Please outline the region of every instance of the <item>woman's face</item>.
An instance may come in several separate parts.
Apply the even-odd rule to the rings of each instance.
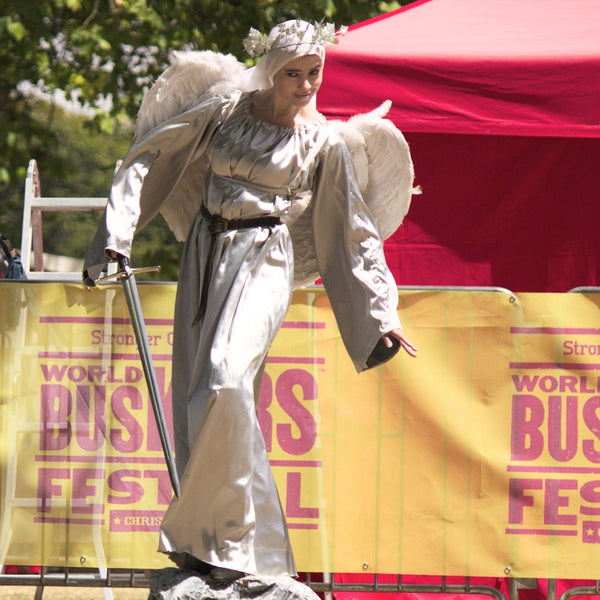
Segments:
[[[311,99],[317,92],[322,82],[323,62],[319,56],[315,55],[304,55],[296,58],[287,63],[284,67],[277,72],[273,78],[273,88],[275,93],[279,98],[300,108],[307,105]]]

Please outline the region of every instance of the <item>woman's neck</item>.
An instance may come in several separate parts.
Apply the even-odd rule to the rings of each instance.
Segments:
[[[276,96],[272,90],[259,90],[251,94],[251,112],[257,118],[283,127],[294,128],[300,127],[313,120],[316,112],[312,107],[299,107],[289,103],[278,102]]]

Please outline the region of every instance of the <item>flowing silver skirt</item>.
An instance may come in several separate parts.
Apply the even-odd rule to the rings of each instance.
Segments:
[[[159,549],[163,552],[187,553],[212,565],[263,575],[296,574],[285,518],[269,463],[256,412],[256,407],[264,362],[270,346],[285,317],[291,298],[293,277],[292,248],[287,226],[246,229],[219,234],[205,316],[200,323],[194,322],[198,309],[210,240],[205,223],[197,218],[184,248],[176,302],[173,356],[173,400],[176,460],[181,479],[181,497],[172,501],[162,523]]]

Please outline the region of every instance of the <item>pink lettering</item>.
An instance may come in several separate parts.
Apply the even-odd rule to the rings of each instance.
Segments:
[[[90,390],[89,386],[77,386],[76,399],[76,439],[78,444],[83,450],[92,451],[98,450],[103,444],[106,431],[106,422],[105,415],[106,407],[105,386],[94,386],[94,394],[93,409],[91,405]]]
[[[40,388],[41,395],[40,416],[41,420],[40,441],[40,450],[45,451],[60,450],[64,449],[69,445],[72,434],[71,425],[69,418],[72,408],[72,396],[70,390],[66,387],[60,384],[42,384]]]
[[[71,512],[81,514],[101,514],[104,509],[103,504],[88,503],[88,497],[96,497],[97,493],[97,486],[87,483],[93,480],[102,480],[104,477],[104,471],[100,469],[88,468],[73,468],[73,496],[71,506]]]
[[[581,487],[580,494],[583,501],[590,504],[600,504],[600,481],[596,480],[584,483]],[[581,504],[579,513],[587,515],[600,515],[600,507],[582,506]]]
[[[534,496],[526,494],[526,490],[540,490],[544,487],[542,479],[510,479],[509,484],[509,523],[514,524],[522,524],[524,520],[524,508],[534,506]]]
[[[109,504],[131,504],[140,501],[144,495],[144,489],[142,485],[133,479],[139,479],[142,473],[138,470],[125,469],[113,472],[108,477],[108,485],[110,489],[118,494],[125,494],[120,496],[113,493],[107,494],[107,500]]]
[[[89,365],[88,368],[88,380],[93,383],[95,379],[99,383],[103,382],[105,378],[105,371],[101,365]]]
[[[42,371],[45,381],[50,381],[53,379],[60,381],[64,378],[67,366],[62,364],[59,368],[55,363],[49,366],[45,364],[39,364]]]
[[[69,367],[67,371],[67,375],[70,381],[78,383],[86,379],[87,375],[86,369],[83,367],[78,365],[74,365]]]
[[[533,392],[535,390],[539,376],[534,376],[533,379],[530,375],[526,374],[522,376],[512,375],[513,384],[517,392],[521,392],[525,391],[529,392]]]
[[[296,387],[300,387],[305,401],[311,401],[317,398],[317,385],[313,376],[305,370],[299,369],[289,369],[280,375],[277,381],[275,393],[279,404],[292,419],[297,427],[299,435],[295,438],[291,424],[278,424],[276,428],[278,441],[285,452],[294,455],[301,455],[306,453],[315,445],[317,434],[317,429],[315,421],[311,413],[300,401],[296,396],[295,391]]]
[[[140,368],[133,366],[125,366],[125,382],[132,383],[136,383],[142,380],[143,374],[142,370]],[[160,370],[163,370],[163,377],[164,379],[164,368],[156,368],[157,373],[157,377]]]
[[[582,414],[584,422],[589,430],[595,437],[596,439],[600,439],[600,421],[598,417],[597,411],[600,406],[600,396],[594,396],[589,398],[584,405]],[[595,448],[595,440],[589,439],[584,439],[582,442],[582,449],[585,456],[590,462],[596,463],[600,463],[600,451]]]
[[[144,478],[152,478],[157,480],[158,485],[157,500],[157,504],[168,505],[170,502],[172,495],[172,489],[168,471],[163,469],[164,470],[144,470]]]
[[[57,496],[61,496],[63,492],[63,486],[54,483],[54,479],[65,480],[70,480],[70,469],[66,468],[40,468],[38,471],[37,500],[38,505],[37,508],[38,512],[45,513],[50,512],[52,507],[52,497]]]
[[[578,446],[578,401],[577,396],[567,396],[566,401],[565,414],[563,418],[563,404],[561,396],[549,396],[548,403],[548,447],[550,455],[557,461],[565,462],[571,460],[576,455]],[[562,440],[564,436],[565,442],[564,448],[562,445]],[[564,435],[563,432],[563,421],[564,423]]]
[[[286,516],[293,518],[310,518],[315,519],[319,517],[319,508],[309,508],[301,506],[301,472],[288,472],[287,475],[286,498]]]
[[[544,445],[544,438],[540,428],[544,420],[544,406],[537,396],[527,394],[523,395],[513,395],[512,402],[511,447],[511,460],[533,460],[539,457],[542,453]]]
[[[271,406],[273,394],[273,386],[271,377],[266,373],[264,372],[257,410],[257,414],[260,426],[264,439],[267,452],[271,452],[272,446],[273,418],[268,409]]]
[[[143,400],[140,392],[133,386],[126,385],[118,387],[111,396],[111,406],[114,416],[124,428],[110,428],[110,440],[114,448],[119,451],[132,453],[140,449],[143,442],[143,428],[125,404],[128,399],[132,410],[141,410],[143,407]]]
[[[573,515],[559,514],[559,508],[569,506],[569,497],[559,494],[562,489],[578,489],[578,484],[576,480],[554,479],[547,479],[545,483],[544,504],[544,523],[550,525],[575,525],[577,522],[577,516]]]

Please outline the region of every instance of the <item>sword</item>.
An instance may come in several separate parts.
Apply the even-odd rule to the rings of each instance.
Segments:
[[[117,273],[99,279],[97,283],[116,278],[121,279],[136,339],[153,410],[173,490],[176,496],[180,497],[180,486],[171,447],[157,381],[147,336],[134,273],[158,270],[161,267],[155,267],[136,269],[130,268],[128,257],[118,256],[119,269]]]

